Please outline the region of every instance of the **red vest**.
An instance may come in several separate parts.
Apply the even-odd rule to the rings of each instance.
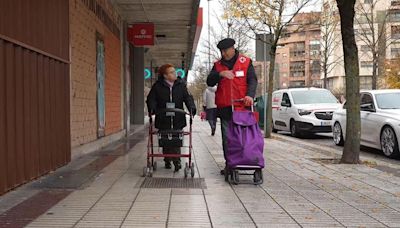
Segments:
[[[222,108],[227,107],[232,105],[232,99],[241,99],[245,97],[247,92],[247,74],[248,68],[250,64],[250,58],[243,55],[239,54],[235,64],[234,65],[232,71],[235,75],[234,79],[231,80],[221,76],[221,80],[219,81],[215,97],[215,102],[218,108]],[[227,70],[229,70],[227,66],[223,65],[220,60],[214,63],[215,68],[218,73]],[[237,103],[234,105],[237,106]]]

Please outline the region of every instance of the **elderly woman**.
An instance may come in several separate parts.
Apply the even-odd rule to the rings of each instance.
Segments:
[[[186,106],[191,112],[195,116],[196,109],[192,95],[188,91],[186,84],[186,82],[179,77],[177,77],[175,69],[172,64],[165,64],[160,67],[158,71],[159,78],[152,87],[146,101],[149,113],[154,114],[159,110],[167,108],[174,108],[183,109],[183,102]],[[169,129],[182,130],[186,125],[186,118],[184,113],[170,113],[161,113],[156,115],[155,122],[155,128],[159,129],[160,131]],[[165,164],[165,168],[171,169],[171,161],[172,159],[175,169],[175,173],[181,169],[181,163],[179,158],[164,158]],[[163,153],[180,153],[180,147],[163,147]]]

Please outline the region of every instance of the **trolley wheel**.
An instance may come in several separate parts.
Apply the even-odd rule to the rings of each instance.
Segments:
[[[254,179],[253,177],[254,183],[255,185],[259,185],[263,183],[263,174],[261,169],[256,169],[254,173]]]
[[[228,182],[229,182],[230,172],[230,171],[226,166],[224,170],[225,181]]]
[[[195,174],[194,163],[192,163],[190,168],[191,172],[191,176],[193,179]]]
[[[236,185],[239,184],[239,172],[237,170],[233,170],[231,174],[232,183]]]
[[[156,171],[157,169],[157,162],[155,162],[157,161],[153,162],[153,171]]]
[[[153,176],[153,171],[154,171],[153,167],[150,167],[149,169],[148,176],[151,177]]]

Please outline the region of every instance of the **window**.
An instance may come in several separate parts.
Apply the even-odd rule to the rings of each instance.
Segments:
[[[360,89],[367,90],[373,89],[372,88],[372,77],[368,76],[364,76],[360,77]]]
[[[391,26],[391,37],[392,39],[396,39],[400,38],[400,26],[396,25],[398,26]]]
[[[301,72],[291,72],[291,77],[304,77],[305,76],[305,72],[303,71],[299,71]]]
[[[371,21],[372,15],[371,13],[365,13],[367,14],[362,14],[358,16],[357,15],[356,21],[359,23],[369,23],[367,22]]]
[[[400,6],[400,0],[392,0],[391,2],[391,6]]]
[[[310,63],[310,70],[312,75],[316,74],[320,74],[321,64],[319,60],[311,60]]]
[[[361,68],[372,68],[373,66],[373,62],[371,61],[361,61]]]
[[[287,93],[284,93],[282,99],[282,103],[289,105],[291,104],[289,97]]]
[[[360,29],[355,29],[355,35],[362,35],[360,36],[372,35],[372,30],[369,28],[358,28]]]
[[[290,66],[290,70],[293,71],[303,71],[305,68],[305,62],[303,61],[298,61],[296,62],[291,62]]]
[[[319,51],[320,49],[320,41],[318,40],[311,40],[309,46],[310,44],[310,50],[315,50]]]
[[[389,15],[389,20],[392,22],[396,22],[400,21],[400,10],[390,10]]]
[[[294,100],[294,104],[315,104],[332,103],[334,104],[339,103],[338,102],[335,96],[328,90],[308,90],[304,91],[292,91],[291,93]]]
[[[363,52],[369,52],[370,50],[369,46],[367,45],[361,45],[360,50]]]
[[[311,56],[318,56],[320,53],[320,51],[318,50],[311,50],[310,53]]]
[[[372,96],[370,94],[364,93],[366,94],[362,94],[360,106],[361,104],[361,110],[363,110],[363,108],[370,108],[374,109],[374,104]],[[368,105],[370,105],[369,107],[365,107]]]
[[[400,48],[391,48],[391,56],[392,58],[396,58],[400,57]]]
[[[294,87],[304,87],[305,85],[305,81],[291,81],[289,86],[293,88]]]
[[[400,93],[385,93],[383,94],[379,94],[375,95],[376,97],[377,103],[379,108],[382,109],[400,109]]]

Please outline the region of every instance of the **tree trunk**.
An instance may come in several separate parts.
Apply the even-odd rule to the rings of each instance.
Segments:
[[[341,24],[341,29],[343,45],[346,80],[346,99],[347,103],[346,138],[341,161],[343,163],[347,163],[354,164],[359,163],[360,143],[360,94],[359,71],[358,51],[355,39],[354,30],[354,16],[355,14],[354,7],[356,0],[336,0],[339,9]]]
[[[274,75],[275,61],[276,53],[276,49],[277,45],[272,43],[270,53],[270,61],[268,77],[268,87],[267,106],[267,114],[266,112],[267,118],[266,125],[266,130],[265,135],[266,139],[271,137],[272,125],[272,97],[273,89]]]
[[[376,53],[373,53],[373,63],[372,80],[372,89],[375,90],[377,89],[377,77],[378,61],[378,57]]]
[[[326,90],[327,88],[327,81],[328,67],[327,65],[328,59],[325,53],[324,56],[324,60],[323,67],[324,77],[323,84],[324,84],[323,86]]]

